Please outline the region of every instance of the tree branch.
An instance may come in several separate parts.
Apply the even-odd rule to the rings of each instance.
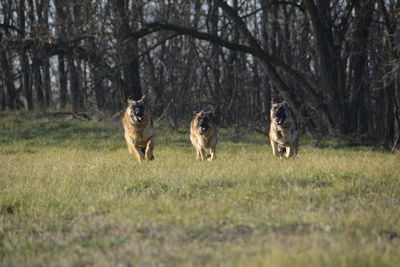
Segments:
[[[291,5],[298,8],[301,12],[305,13],[306,12],[303,6],[299,4],[297,4],[293,2],[285,1],[280,2],[278,1],[274,1],[276,2],[272,2],[248,14],[241,16],[242,19],[249,17],[259,12],[260,11],[267,9],[274,5]]]
[[[15,26],[6,24],[0,24],[0,28],[10,29],[17,32],[22,36],[26,35],[25,34],[24,31],[21,30]]]
[[[194,37],[198,39],[208,41],[232,50],[253,55],[256,58],[260,59],[275,82],[276,82],[286,98],[291,102],[293,107],[300,106],[296,101],[295,95],[292,89],[286,85],[282,78],[278,73],[275,67],[279,67],[296,80],[310,97],[310,107],[321,113],[322,118],[330,132],[334,135],[334,130],[332,126],[332,121],[327,110],[322,104],[321,98],[315,90],[306,79],[304,75],[294,69],[281,59],[273,56],[263,51],[254,38],[253,38],[248,30],[247,31],[248,38],[251,46],[229,41],[221,38],[217,35],[199,31],[194,29],[172,24],[166,24],[158,22],[152,22],[154,23],[145,24],[145,28],[135,32],[132,32],[128,38],[141,38],[152,33],[163,30],[176,32],[180,34]],[[230,8],[222,4],[227,10]],[[236,16],[239,20],[241,19]]]

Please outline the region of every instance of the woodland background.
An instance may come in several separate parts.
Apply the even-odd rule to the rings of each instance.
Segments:
[[[155,118],[166,118],[170,127],[177,128],[197,110],[206,107],[214,109],[221,127],[244,126],[267,127],[268,113],[271,97],[286,98],[298,116],[303,131],[311,138],[319,140],[327,136],[357,144],[379,145],[394,150],[399,147],[400,117],[400,0],[233,0],[229,1],[215,0],[91,0],[0,0],[0,110],[55,111],[83,114],[89,119],[94,116],[111,117],[122,110],[129,95],[136,97],[147,94],[152,105]]]

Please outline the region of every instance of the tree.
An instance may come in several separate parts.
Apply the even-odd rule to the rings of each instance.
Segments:
[[[155,117],[168,118],[170,127],[177,128],[182,120],[188,120],[194,110],[209,107],[214,109],[222,126],[253,126],[265,128],[270,99],[275,96],[287,99],[299,117],[303,129],[313,138],[333,137],[357,144],[375,144],[394,149],[399,146],[399,38],[399,1],[391,0],[336,1],[332,0],[284,0],[228,1],[220,0],[172,1],[150,0],[143,1],[121,0],[70,1],[48,0],[0,0],[0,69],[0,109],[15,109],[44,110],[55,108],[63,110],[116,112],[121,110],[129,94],[138,99],[144,91],[155,106]]]

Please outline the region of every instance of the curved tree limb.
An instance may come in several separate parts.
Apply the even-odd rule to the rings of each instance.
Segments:
[[[295,70],[282,60],[263,51],[247,29],[247,34],[250,45],[247,45],[229,41],[222,38],[217,35],[199,31],[194,29],[172,24],[156,22],[152,22],[144,25],[144,28],[130,34],[129,38],[141,38],[158,31],[172,31],[184,35],[191,36],[195,38],[213,43],[235,51],[246,53],[252,55],[260,60],[268,73],[270,74],[278,88],[280,89],[283,94],[295,107],[301,105],[296,100],[294,91],[286,84],[278,73],[276,67],[280,68],[292,77],[299,83],[311,100],[309,104],[311,108],[320,113],[327,128],[333,136],[335,135],[335,131],[332,126],[333,124],[328,112],[322,104],[321,97],[317,94],[315,90],[302,74]]]

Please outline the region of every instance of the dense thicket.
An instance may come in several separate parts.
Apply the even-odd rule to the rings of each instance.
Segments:
[[[222,126],[267,125],[266,118],[271,97],[282,97],[288,100],[299,117],[303,129],[314,138],[329,136],[395,147],[400,136],[400,0],[233,0],[229,1],[215,0],[98,0],[94,1],[70,0],[0,0],[0,109],[89,111],[115,113],[122,109],[128,94],[137,97],[146,92],[153,104],[155,116],[165,116],[172,127],[178,127],[181,120],[187,120],[194,110],[209,106],[214,110]]]

